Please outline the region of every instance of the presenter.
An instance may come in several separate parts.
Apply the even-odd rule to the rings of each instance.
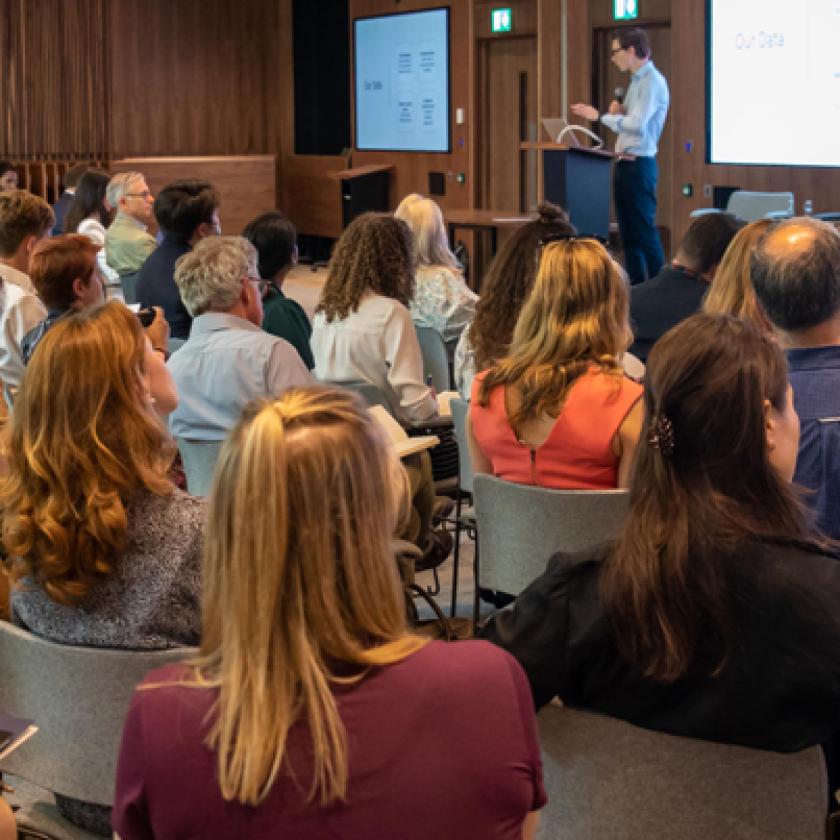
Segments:
[[[666,80],[653,64],[649,39],[642,29],[621,31],[612,41],[611,60],[621,72],[631,72],[631,81],[623,105],[617,99],[611,102],[608,113],[600,114],[596,108],[587,104],[572,104],[571,111],[576,115],[593,122],[599,121],[617,134],[616,153],[634,155],[635,159],[619,159],[615,167],[614,188],[615,208],[627,271],[633,284],[640,283],[658,273],[664,261],[664,255],[655,222],[656,218],[658,169],[656,158],[657,148],[669,108],[669,92]]]

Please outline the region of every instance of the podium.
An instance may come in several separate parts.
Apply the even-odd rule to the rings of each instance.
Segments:
[[[285,209],[286,215],[295,225],[299,234],[338,239],[344,229],[356,216],[369,211],[388,212],[391,206],[390,197],[393,165],[375,165],[347,168],[347,158],[343,156],[293,156],[284,161],[286,174]]]
[[[541,152],[543,177],[543,198],[564,208],[569,214],[571,222],[580,233],[592,234],[609,238],[610,206],[612,191],[611,162],[619,156],[608,150],[562,145],[551,142],[527,142],[520,145],[521,150],[537,150]]]

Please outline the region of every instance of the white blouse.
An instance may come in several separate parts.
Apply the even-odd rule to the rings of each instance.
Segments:
[[[314,317],[311,345],[315,362],[315,376],[322,381],[340,383],[366,381],[376,386],[386,397],[395,416],[410,420],[422,420],[437,415],[437,404],[430,390],[423,382],[423,366],[420,348],[409,310],[396,300],[368,292],[361,300],[357,309],[345,318],[327,323],[324,312],[318,312]]]
[[[90,217],[82,220],[77,229],[77,233],[87,236],[92,242],[100,247],[97,257],[98,267],[108,286],[120,285],[119,276],[115,270],[109,266],[106,260],[105,245],[105,227],[97,220]]]

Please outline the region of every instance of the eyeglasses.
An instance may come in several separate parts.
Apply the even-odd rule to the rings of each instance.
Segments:
[[[145,190],[138,193],[125,193],[123,197],[139,197],[145,199],[149,199],[152,195],[149,190]]]
[[[539,247],[542,248],[547,245],[555,242],[564,241],[594,241],[606,248],[608,241],[605,237],[595,234],[567,233],[555,233],[547,236],[539,242]]]
[[[256,277],[249,276],[246,278],[251,282],[257,284],[258,289],[261,297],[264,297],[268,288],[268,280]]]

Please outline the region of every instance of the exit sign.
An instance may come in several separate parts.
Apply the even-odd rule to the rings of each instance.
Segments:
[[[491,10],[491,32],[496,33],[512,32],[512,8],[499,8]]]
[[[629,20],[638,18],[638,0],[614,0],[614,20]]]

